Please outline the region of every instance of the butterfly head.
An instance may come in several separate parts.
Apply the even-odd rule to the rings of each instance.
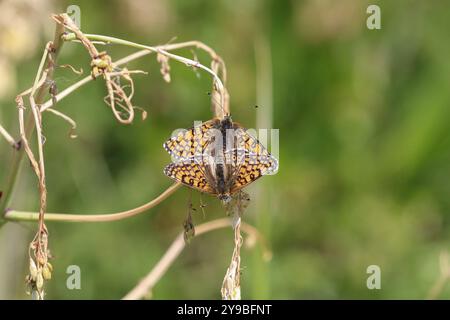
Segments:
[[[230,202],[232,198],[230,194],[228,193],[225,193],[218,195],[219,200],[221,200],[223,204],[226,204]]]

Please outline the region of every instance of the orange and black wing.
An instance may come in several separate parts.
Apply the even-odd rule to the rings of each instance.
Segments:
[[[202,155],[210,142],[211,129],[214,129],[221,122],[217,119],[213,119],[188,129],[182,130],[173,136],[164,143],[163,146],[168,153],[172,156],[174,162],[184,160]]]
[[[206,175],[207,169],[204,164],[193,159],[187,159],[178,162],[172,163],[166,166],[164,170],[164,174],[176,181],[180,182],[187,186],[198,190],[204,193],[212,194],[216,194],[215,190],[212,185],[208,181]]]
[[[271,155],[264,146],[259,140],[250,133],[248,129],[245,128],[237,122],[233,122],[233,126],[235,138],[235,149],[244,149],[247,153],[251,153],[265,155]]]
[[[230,189],[231,194],[236,192],[245,187],[259,178],[264,175],[271,174],[275,173],[278,169],[278,163],[277,159],[270,155],[271,154],[265,155],[245,152],[237,157],[238,165],[235,166],[235,171],[233,177],[233,183]]]

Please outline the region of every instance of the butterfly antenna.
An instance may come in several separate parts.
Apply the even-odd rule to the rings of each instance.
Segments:
[[[220,108],[224,116],[228,116],[230,115],[226,112],[221,103],[222,102],[217,99],[217,96],[210,92],[208,92],[208,95],[211,96],[212,103],[214,107],[217,106]],[[217,90],[216,92],[218,92]]]
[[[168,42],[167,41],[165,45],[168,45],[174,42],[177,38],[177,36],[172,37]]]

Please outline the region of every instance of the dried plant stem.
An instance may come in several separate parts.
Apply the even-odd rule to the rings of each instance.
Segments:
[[[133,300],[145,298],[150,293],[154,286],[162,277],[166,272],[170,266],[180,254],[185,247],[184,232],[181,232],[177,237],[162,257],[155,266],[127,295],[123,297],[123,300]],[[208,232],[222,228],[229,227],[232,223],[231,219],[227,218],[214,220],[197,226],[196,227],[195,237]],[[242,229],[250,238],[254,239],[263,240],[262,235],[253,227],[245,223],[241,224]]]
[[[181,185],[180,183],[175,183],[157,197],[144,205],[125,211],[115,213],[103,214],[74,214],[52,213],[46,213],[45,216],[46,221],[71,222],[105,222],[121,220],[140,214],[156,206],[176,191]],[[38,220],[39,215],[35,212],[28,212],[12,210],[8,210],[4,215],[4,219],[11,221],[33,221]]]
[[[54,105],[54,102],[58,102],[66,97],[84,85],[88,83],[94,79],[90,76],[88,76],[80,80],[74,84],[62,91],[51,99],[42,104],[40,108],[40,112],[42,112],[46,111]]]
[[[30,275],[27,281],[30,284],[33,298],[44,299],[44,288],[43,268],[48,268],[48,232],[44,222],[44,218],[46,207],[47,192],[45,178],[45,169],[43,147],[42,122],[41,115],[35,101],[35,94],[38,88],[43,86],[47,78],[48,69],[44,70],[44,66],[47,60],[48,53],[53,50],[51,41],[46,46],[34,82],[33,87],[22,94],[17,96],[16,100],[19,112],[19,123],[21,138],[24,145],[25,151],[31,163],[39,182],[39,191],[40,199],[38,221],[38,229],[34,238],[29,247],[30,267]],[[24,124],[24,114],[25,106],[23,100],[23,96],[29,94],[29,101],[37,134],[37,142],[39,159],[37,161],[27,139]]]
[[[18,145],[12,136],[8,133],[4,127],[0,125],[0,135],[4,137],[8,143],[9,144],[13,147],[13,148],[18,149]]]
[[[241,218],[238,214],[234,222],[234,248],[232,257],[231,261],[224,278],[221,290],[222,300],[241,300],[240,279],[240,271],[241,273],[240,264],[241,261],[240,256],[240,250],[242,245],[241,226]]]
[[[144,49],[152,52],[157,53],[182,63],[190,67],[198,68],[203,70],[210,74],[213,78],[216,86],[221,98],[221,104],[225,114],[230,114],[226,102],[226,90],[220,77],[211,69],[194,60],[170,53],[166,50],[181,48],[190,45],[198,46],[217,57],[214,51],[205,45],[203,46],[199,45],[199,42],[193,42],[186,44],[159,46],[154,47],[140,44],[126,40],[108,36],[92,34],[83,34],[87,39],[100,41],[128,46],[140,49]],[[64,40],[69,41],[76,40],[79,35],[74,33],[71,33],[64,36]],[[224,66],[223,60],[221,63]],[[226,72],[222,73],[226,75]]]
[[[438,278],[428,294],[427,299],[432,300],[437,299],[443,290],[450,279],[450,257],[448,252],[446,251],[442,251],[439,258],[440,264],[440,274]]]
[[[29,100],[35,124],[37,135],[37,141],[39,160],[39,167],[37,168],[33,167],[39,180],[40,200],[39,221],[38,240],[39,244],[41,240],[41,234],[44,233],[44,217],[46,206],[46,199],[47,193],[45,179],[45,167],[43,149],[42,121],[42,117],[36,104],[34,96],[38,87],[42,86],[47,78],[47,70],[44,71],[44,66],[47,59],[48,52],[52,50],[52,45],[51,42],[46,45],[35,79],[30,95]],[[31,150],[27,142],[26,146],[28,155],[32,154]],[[25,135],[25,132],[21,132],[22,139]],[[23,111],[23,104],[20,109]]]
[[[46,78],[42,85],[36,88],[35,101],[36,105],[42,103],[48,91],[49,85],[52,80],[57,57],[62,47],[63,41],[61,41],[61,37],[64,32],[64,27],[57,24],[56,26],[54,39],[52,42],[52,49],[45,62]],[[0,200],[0,213],[3,213],[9,204],[14,186],[18,176],[20,165],[22,161],[24,153],[20,150],[15,150],[12,159],[11,165],[8,171],[9,175],[6,182],[6,186],[3,190],[3,196]],[[30,117],[24,126],[24,133],[25,137],[29,137],[33,131],[35,124],[32,117]],[[0,226],[5,222],[0,216]]]
[[[226,84],[227,78],[227,74],[226,70],[225,63],[221,57],[210,47],[203,43],[199,41],[194,40],[190,41],[159,46],[157,47],[164,50],[169,51],[190,47],[194,47],[202,50],[209,54],[213,61],[217,61],[219,65],[218,71],[222,72],[221,73],[221,77]]]
[[[42,112],[46,111],[53,106],[54,102],[58,102],[77,90],[84,85],[95,79],[90,75],[89,75],[70,86],[59,93],[54,97],[50,99],[41,105],[40,110]],[[152,53],[151,51],[147,50],[141,50],[136,52],[114,62],[115,65],[120,66],[128,63],[132,61],[148,55]],[[182,48],[189,47],[198,43],[203,45],[197,47],[202,48],[210,48],[200,42],[192,41],[192,42],[188,42],[176,44],[160,46],[159,47],[165,50],[169,50],[178,49]],[[225,80],[226,71],[224,63],[221,71],[223,74]],[[215,58],[216,54],[209,53]],[[209,50],[206,52],[210,52]],[[219,58],[221,62],[221,58]]]

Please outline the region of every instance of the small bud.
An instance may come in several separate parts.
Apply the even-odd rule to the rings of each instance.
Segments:
[[[41,291],[42,289],[44,284],[44,280],[43,276],[41,272],[39,272],[36,279],[36,289],[37,287],[38,291]]]
[[[53,267],[51,263],[49,261],[47,264],[48,269],[49,267],[50,272],[53,272]]]
[[[27,284],[25,291],[25,292],[27,295],[31,295],[32,289],[31,285],[29,284]]]
[[[50,280],[51,278],[51,272],[49,267],[47,266],[49,265],[45,265],[42,270],[42,274],[44,279],[46,280]]]
[[[36,281],[36,279],[38,272],[37,267],[33,259],[30,258],[29,268],[31,280]]]
[[[37,259],[39,265],[42,266],[46,264],[46,258],[41,255],[39,255]]]
[[[93,58],[91,65],[93,66],[97,66],[101,63],[101,59],[99,58],[95,58],[94,60]]]

